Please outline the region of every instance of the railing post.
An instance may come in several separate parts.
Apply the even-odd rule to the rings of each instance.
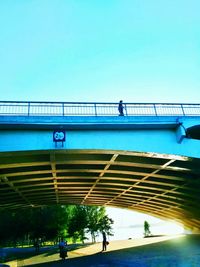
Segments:
[[[185,115],[184,109],[182,104],[181,103],[181,107],[182,111],[184,117]]]
[[[30,114],[30,102],[28,102],[28,117]]]
[[[157,115],[156,105],[154,104],[153,104],[156,117]]]
[[[62,104],[62,116],[66,115],[65,114],[64,109],[64,101]]]
[[[127,107],[125,103],[124,105],[126,116],[128,116]]]
[[[96,117],[97,115],[97,110],[96,103],[94,103],[95,115]]]

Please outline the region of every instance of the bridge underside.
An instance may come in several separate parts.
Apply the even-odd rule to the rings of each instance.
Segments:
[[[37,207],[43,205],[66,204],[102,205],[123,208],[145,213],[164,219],[171,219],[183,224],[186,227],[198,231],[200,228],[200,210],[199,206],[200,196],[200,159],[183,157],[173,155],[169,155],[146,153],[123,151],[103,150],[50,150],[46,151],[36,151],[0,153],[0,209],[9,208],[14,208]]]

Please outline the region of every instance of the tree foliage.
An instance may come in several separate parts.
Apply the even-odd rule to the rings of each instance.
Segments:
[[[6,245],[15,246],[19,244],[32,243],[34,239],[39,239],[45,241],[52,241],[56,242],[63,237],[71,237],[75,243],[78,239],[83,242],[86,238],[86,233],[90,233],[94,242],[96,237],[100,232],[105,231],[108,235],[112,235],[112,228],[113,220],[106,215],[106,211],[104,207],[88,206],[78,206],[74,205],[62,206],[55,206],[35,208],[15,210],[0,210],[0,246]]]
[[[68,231],[68,236],[73,238],[74,243],[75,242],[79,239],[80,239],[83,243],[86,238],[85,237],[85,230],[87,226],[87,216],[85,206],[74,206],[72,211],[71,218],[69,218]]]
[[[93,243],[94,241],[95,243],[97,234],[104,231],[108,235],[112,235],[112,226],[111,226],[114,222],[113,220],[109,218],[106,214],[106,211],[104,207],[100,207],[92,206],[90,207],[86,207],[87,211],[88,225],[88,231],[91,235]]]

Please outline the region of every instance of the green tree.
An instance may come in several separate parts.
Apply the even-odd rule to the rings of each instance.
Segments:
[[[35,209],[32,209],[31,220],[31,227],[30,229],[32,238],[34,239],[37,238],[41,238],[47,240],[55,240],[59,237],[66,235],[66,231],[68,218],[68,210],[66,206],[63,206],[57,205],[55,206],[43,207]]]
[[[105,215],[100,219],[99,224],[99,229],[102,234],[103,230],[107,235],[111,236],[113,235],[112,228],[112,224],[114,224],[114,223],[113,219],[109,218],[108,215]]]
[[[79,238],[83,243],[86,238],[86,231],[91,234],[93,242],[95,242],[96,237],[100,232],[105,231],[108,235],[112,235],[112,228],[113,220],[108,217],[104,207],[90,206],[80,206],[70,205],[66,206],[54,205],[56,206],[45,207],[14,210],[0,210],[0,245],[4,245],[6,244],[16,246],[17,244],[30,243],[31,240],[40,239],[46,241],[52,241],[57,242],[62,237],[72,237],[75,242]]]
[[[28,238],[29,229],[30,227],[28,218],[30,218],[30,210],[26,209],[22,209],[20,210],[2,210],[0,213],[0,245],[5,244],[15,246],[19,243],[23,245],[25,239],[29,239]]]
[[[112,235],[112,227],[111,225],[115,222],[107,216],[106,213],[105,207],[91,206],[87,206],[87,214],[88,226],[87,224],[88,232],[91,234],[92,242],[96,242],[96,238],[98,234],[99,233],[105,231],[107,235]]]
[[[71,217],[69,220],[68,227],[68,236],[73,238],[73,241],[76,242],[79,238],[83,243],[86,238],[85,235],[85,230],[87,227],[87,222],[88,224],[87,217],[86,206],[74,206],[72,210]]]
[[[48,221],[46,224],[46,236],[48,240],[52,240],[53,239],[55,240],[63,237],[67,235],[67,231],[69,218],[71,210],[70,206],[58,205],[56,206],[54,206],[48,207],[48,214],[47,219],[48,217]]]
[[[0,210],[0,244],[7,244],[15,246],[19,243],[22,244],[26,241],[27,244],[32,240],[39,238],[45,240],[56,240],[60,236],[66,235],[67,226],[69,209],[68,206],[62,206],[58,206],[54,206],[37,208],[14,210]]]

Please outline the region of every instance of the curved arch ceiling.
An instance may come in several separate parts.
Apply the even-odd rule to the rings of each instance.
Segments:
[[[200,211],[199,207],[200,195],[200,159],[191,158],[169,155],[124,151],[102,150],[50,150],[48,151],[36,151],[18,152],[0,153],[0,208],[14,208],[35,207],[43,205],[66,204],[103,205],[129,209],[149,214],[164,219],[172,219],[183,224],[190,229],[200,230]]]

